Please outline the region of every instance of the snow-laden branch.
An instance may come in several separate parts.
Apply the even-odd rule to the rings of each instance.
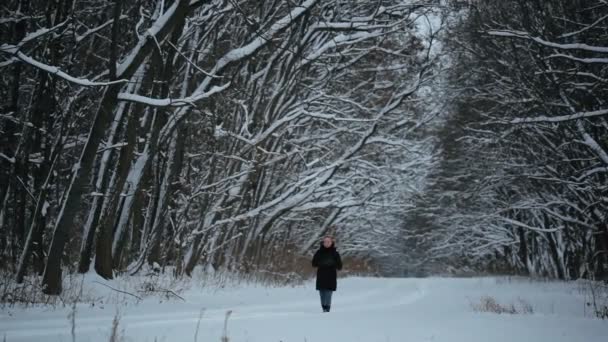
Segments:
[[[9,23],[15,23],[26,20],[39,19],[43,18],[43,16],[25,16],[15,13],[11,13],[11,17],[4,17],[0,18],[0,25],[3,25]]]
[[[561,38],[565,38],[573,36],[579,34],[595,27],[602,22],[608,18],[608,15],[604,15],[591,24],[586,26],[579,30],[571,32],[566,33],[559,36]]]
[[[311,117],[334,121],[356,122],[373,122],[376,120],[374,119],[362,119],[343,117],[339,117],[335,115],[326,114],[314,112],[307,111],[303,111],[303,112],[306,116]]]
[[[401,21],[396,21],[389,24],[383,25],[373,25],[369,23],[375,18],[369,17],[364,20],[343,22],[323,22],[315,23],[310,29],[314,30],[349,31],[357,30],[364,31],[368,31],[380,29],[385,29],[392,28],[403,22]]]
[[[89,29],[81,34],[77,34],[74,40],[78,43],[82,42],[85,39],[89,36],[96,33],[113,24],[114,20],[115,19],[111,19],[106,22],[96,27]],[[129,17],[125,15],[121,15],[119,19],[121,20],[126,19]]]
[[[56,76],[73,83],[84,86],[104,86],[121,83],[125,83],[129,80],[124,80],[124,79],[107,82],[96,82],[86,79],[74,77],[62,71],[57,67],[43,63],[32,58],[19,51],[19,46],[4,44],[0,48],[0,52],[11,54],[16,58],[26,63],[50,74]]]
[[[214,86],[208,92],[198,93],[193,93],[190,97],[171,99],[173,98],[157,99],[135,94],[125,93],[118,93],[118,100],[134,102],[157,107],[180,107],[194,105],[196,102],[207,98],[226,89],[230,86],[230,82],[229,82],[221,86]]]
[[[595,174],[602,173],[608,173],[608,167],[595,167],[595,168],[585,171],[583,174],[575,179],[578,182],[580,182],[589,177]]]
[[[384,137],[374,137],[368,140],[368,144],[378,144],[396,146],[407,148],[410,147],[406,145],[404,141],[398,140],[394,140],[388,139]]]
[[[290,25],[299,17],[316,4],[320,0],[307,0],[301,5],[296,7],[287,15],[275,23],[265,32],[245,46],[233,49],[218,60],[214,67],[210,72],[206,72],[207,76],[204,81],[200,84],[191,96],[179,99],[156,99],[134,94],[129,94],[121,93],[118,98],[121,100],[143,103],[151,106],[166,106],[181,107],[190,105],[199,100],[208,97],[213,94],[226,89],[231,84],[228,83],[220,87],[213,87],[210,91],[206,92],[205,91],[212,79],[217,78],[219,74],[228,64],[248,57],[252,55],[260,48],[266,44],[278,33]],[[175,10],[179,1],[176,1],[172,7],[166,11],[148,31],[148,36],[154,38]],[[117,69],[118,76],[122,74],[126,66],[130,64],[137,53],[146,40],[142,38],[134,50]],[[187,113],[177,113],[176,117],[179,118]]]
[[[544,46],[565,50],[581,50],[593,52],[604,53],[608,53],[608,47],[593,46],[582,43],[574,43],[564,44],[552,42],[543,39],[539,37],[532,37],[528,32],[521,31],[495,30],[491,30],[486,33],[493,36],[518,38],[530,40]]]
[[[605,165],[608,165],[608,154],[598,143],[584,128],[582,122],[578,121],[577,124],[577,128],[583,136],[583,143],[596,153],[596,154]]]
[[[395,94],[379,112],[375,118],[375,122],[369,127],[367,131],[353,146],[348,149],[336,160],[332,163],[309,175],[298,182],[299,183],[313,177],[315,186],[310,186],[306,192],[299,195],[289,201],[292,208],[302,202],[319,188],[328,182],[335,174],[338,169],[343,165],[349,162],[362,148],[368,144],[370,139],[376,134],[380,121],[383,117],[397,108],[407,96],[411,95],[419,86],[420,79],[417,79],[415,83],[398,94]],[[276,213],[283,210],[275,210]]]
[[[117,64],[116,71],[118,79],[129,73],[128,71],[137,67],[135,62],[144,56],[141,52],[146,50],[146,46],[156,45],[159,42],[163,41],[172,27],[171,22],[180,16],[178,8],[183,7],[187,7],[186,0],[176,0],[154,23],[139,40],[136,45],[122,62]]]
[[[298,206],[293,209],[294,212],[304,212],[316,209],[337,208],[341,209],[356,206],[361,206],[366,203],[360,199],[348,199],[337,202],[335,201],[327,201],[311,202]]]
[[[579,70],[573,71],[551,70],[547,70],[549,71],[543,71],[535,72],[535,75],[544,74],[550,74],[552,73],[557,74],[561,74],[571,76],[588,77],[603,83],[608,83],[608,79],[607,78],[603,78],[594,74],[595,73],[587,72],[583,72]]]
[[[0,68],[3,68],[10,65],[14,64],[14,63],[19,61],[20,60],[14,57],[12,57],[2,62],[0,62]]]
[[[386,34],[384,33],[372,33],[364,31],[362,32],[357,32],[352,34],[344,35],[346,34],[341,34],[333,38],[321,46],[317,48],[303,59],[300,66],[304,66],[315,60],[321,56],[329,50],[337,47],[343,45],[352,44],[363,40],[375,38]]]
[[[269,43],[274,37],[277,34],[292,24],[301,16],[316,4],[320,0],[308,0],[296,7],[292,11],[272,25],[269,29],[264,32],[247,44],[241,47],[233,49],[220,58],[210,72],[211,75],[218,75],[225,67],[234,62],[247,58],[251,56],[262,47]],[[206,88],[213,78],[211,77],[207,77],[199,86],[197,92],[206,89]]]
[[[552,117],[546,116],[533,117],[521,118],[517,118],[510,121],[511,124],[531,123],[552,122],[554,123],[559,122],[563,122],[577,120],[585,118],[589,118],[594,117],[608,115],[608,109],[599,110],[588,112],[582,112],[568,115],[564,115]]]
[[[586,130],[581,119],[576,122],[577,129],[583,137],[583,143],[593,150],[599,159],[606,165],[608,165],[608,154],[598,143]],[[566,95],[563,89],[559,89],[559,94],[562,100],[568,107],[572,113],[576,113],[574,106],[570,100]]]
[[[68,19],[50,28],[42,28],[26,35],[16,46],[20,48],[26,44],[37,39],[58,29],[64,26],[68,23]],[[0,50],[2,50],[2,46],[0,46]],[[2,45],[6,45],[8,44],[4,44]]]
[[[368,140],[376,133],[381,118],[396,108],[401,104],[405,97],[412,94],[419,85],[419,78],[414,85],[395,95],[390,99],[385,107],[381,109],[375,119],[374,123],[360,139],[353,146],[348,149],[336,160],[332,163],[314,170],[291,186],[274,199],[244,213],[228,218],[216,221],[212,226],[218,226],[245,220],[258,216],[268,209],[273,209],[259,226],[263,227],[271,222],[275,218],[285,212],[303,203],[320,187],[327,183],[335,174],[339,167],[347,163],[366,145]],[[293,115],[295,116],[300,115],[301,111]],[[198,234],[203,233],[199,231]]]
[[[591,64],[600,63],[604,64],[608,63],[608,58],[581,58],[566,54],[553,54],[551,55],[546,57],[547,59],[556,58],[564,58],[572,60],[578,62],[587,64]]]
[[[221,58],[216,65],[216,69],[223,69],[224,66],[230,63],[244,58],[251,55],[261,47],[263,46],[278,33],[290,25],[319,1],[320,0],[307,0],[299,6],[295,7],[290,13],[275,23],[265,32],[251,42],[244,46],[231,51]]]
[[[9,157],[3,153],[0,152],[0,157],[12,164],[15,164],[16,163],[16,159],[13,157]]]
[[[588,229],[592,230],[595,228],[592,224],[585,222],[581,221],[578,219],[570,216],[566,216],[548,208],[543,208],[543,212],[544,211],[555,218],[560,220],[563,222],[567,222],[573,224],[575,224]]]

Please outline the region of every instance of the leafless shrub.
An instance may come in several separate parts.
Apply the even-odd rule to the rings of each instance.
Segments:
[[[123,340],[122,335],[119,331],[120,315],[121,314],[117,311],[113,319],[112,324],[109,342],[119,342]]]
[[[36,276],[26,277],[22,283],[17,283],[11,273],[4,272],[0,274],[0,308],[20,306],[20,307],[41,306],[39,305],[56,307],[58,306],[69,307],[74,301],[81,302],[93,303],[100,299],[94,296],[91,291],[83,289],[83,277],[76,275],[69,275],[63,281],[63,293],[59,296],[50,296],[42,293],[41,278]]]
[[[228,334],[227,330],[227,326],[229,318],[232,312],[231,310],[228,310],[226,313],[224,324],[223,333],[221,338],[221,342],[229,342]]]
[[[522,314],[533,314],[534,312],[532,305],[528,302],[521,298],[518,298],[518,301],[521,315]]]
[[[548,283],[553,283],[557,280],[546,277],[532,277],[528,276],[510,275],[504,276],[495,276],[495,283],[500,285],[504,284],[523,283],[530,283],[534,284],[543,283],[547,284]]]
[[[72,342],[75,342],[76,340],[75,329],[76,331],[76,314],[77,312],[76,301],[74,301],[72,307],[72,308],[67,317],[70,322],[70,331]]]
[[[117,311],[113,319],[110,333],[109,342],[119,342],[123,341],[123,335],[119,330],[120,317],[120,313]],[[70,323],[70,334],[72,342],[77,342],[76,335],[76,331],[77,323],[76,319],[77,309],[77,305],[78,301],[76,300],[72,302],[72,307],[67,317]]]
[[[160,299],[161,298],[165,300],[176,299],[185,300],[180,294],[185,288],[177,286],[177,284],[170,280],[168,281],[162,277],[159,277],[155,275],[150,275],[143,279],[145,280],[136,286],[136,290],[141,296],[145,296],[160,295]],[[175,290],[170,289],[175,287]]]
[[[601,319],[608,319],[608,283],[599,281],[583,281],[582,285],[580,289],[585,297],[585,306],[591,309],[594,316]]]
[[[200,323],[202,319],[204,313],[204,309],[205,308],[201,309],[197,323],[197,324],[194,337],[194,342],[198,342],[198,334],[200,326]]]
[[[102,280],[85,281],[85,276],[78,274],[67,274],[63,281],[63,290],[61,296],[50,296],[42,293],[42,278],[37,276],[27,276],[21,284],[15,282],[13,274],[0,271],[0,308],[11,307],[49,306],[54,307],[71,307],[74,302],[102,307],[109,303],[124,305],[138,302],[147,297],[158,297],[161,301],[172,300],[185,300],[180,294],[190,286],[191,282],[187,279],[180,279],[167,275],[119,277],[110,282]],[[112,291],[97,291],[102,286]]]
[[[172,300],[176,299],[184,301],[186,300],[180,295],[191,286],[190,278],[172,276],[173,272],[170,271],[165,273],[153,272],[146,272],[144,276],[130,277],[125,277],[129,282],[128,286],[130,291],[137,293],[141,298],[158,296],[157,297],[162,300]]]
[[[483,296],[478,303],[471,303],[473,310],[477,312],[489,312],[499,314],[533,314],[534,311],[532,305],[528,302],[521,298],[517,300],[518,305],[512,304],[503,304],[499,303],[496,299],[490,296]]]

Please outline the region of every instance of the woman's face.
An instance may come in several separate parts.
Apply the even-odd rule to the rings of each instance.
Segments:
[[[331,247],[333,242],[331,238],[327,237],[326,236],[323,240],[323,245],[326,249],[327,248]]]

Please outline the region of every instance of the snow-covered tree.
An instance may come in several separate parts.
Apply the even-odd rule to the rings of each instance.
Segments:
[[[453,194],[453,199],[460,202],[450,214],[432,218],[440,226],[434,233],[437,242],[433,252],[450,257],[458,253],[469,262],[486,264],[495,261],[531,274],[565,278],[605,276],[608,265],[608,232],[606,212],[606,178],[608,149],[605,95],[607,41],[604,23],[608,7],[603,1],[487,1],[476,3],[470,10],[463,23],[453,34],[454,55],[457,63],[452,83],[455,93],[464,94],[453,112],[467,126],[457,140],[463,155],[449,158],[459,163],[461,172],[454,173],[460,186]],[[460,161],[472,161],[465,167]],[[435,191],[450,190],[444,186]],[[451,206],[440,205],[442,211]]]
[[[423,2],[314,0],[288,1],[91,1],[86,3],[62,0],[49,3],[14,0],[1,9],[2,41],[0,45],[2,94],[7,100],[2,107],[0,217],[2,258],[11,259],[19,282],[28,272],[33,254],[47,294],[60,294],[63,264],[86,273],[94,256],[96,273],[111,279],[116,271],[136,272],[147,264],[175,265],[177,274],[190,273],[199,262],[246,271],[270,264],[282,253],[274,245],[293,245],[294,255],[304,255],[330,226],[336,225],[348,253],[357,254],[373,248],[365,243],[378,237],[388,242],[394,234],[394,213],[407,206],[411,192],[404,183],[420,182],[432,160],[416,129],[429,120],[417,94],[433,77],[433,41],[419,36],[419,22],[432,8]]]

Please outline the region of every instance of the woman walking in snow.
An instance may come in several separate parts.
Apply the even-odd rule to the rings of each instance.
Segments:
[[[317,268],[316,289],[319,291],[323,312],[329,312],[330,310],[332,293],[336,291],[337,283],[337,270],[342,270],[342,262],[339,254],[336,249],[334,239],[327,235],[323,240],[319,249],[314,255],[312,262],[312,266]]]

